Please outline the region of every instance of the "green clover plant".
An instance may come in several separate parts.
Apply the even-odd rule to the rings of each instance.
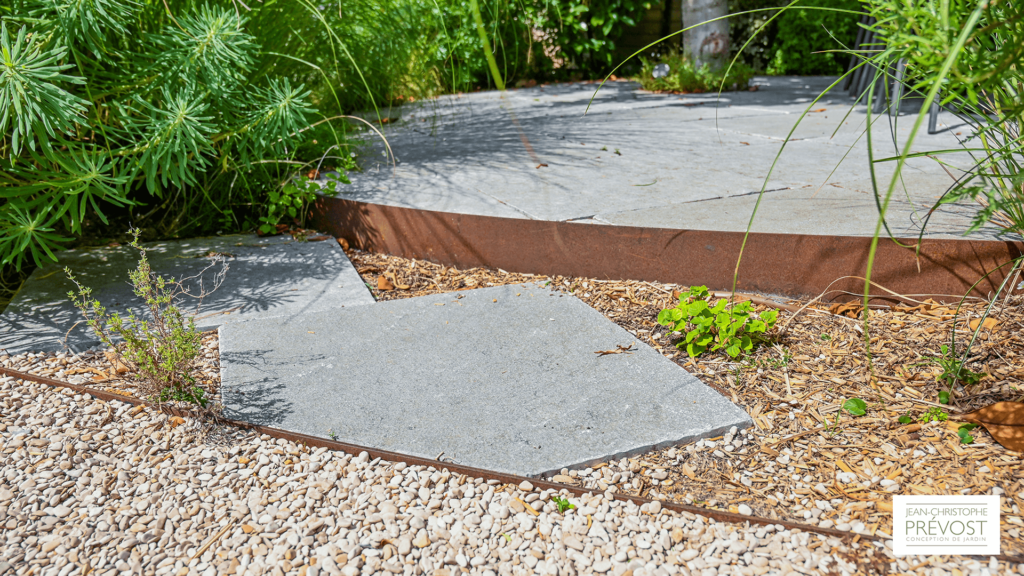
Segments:
[[[712,306],[709,301],[710,294],[706,286],[696,286],[680,294],[677,307],[662,310],[657,317],[658,323],[677,332],[685,333],[684,338],[677,343],[677,348],[685,347],[689,357],[696,357],[708,350],[715,351],[723,348],[730,357],[734,358],[752,349],[758,336],[774,326],[778,315],[777,310],[765,311],[757,315],[749,301],[740,302],[730,305],[727,299],[721,299]]]

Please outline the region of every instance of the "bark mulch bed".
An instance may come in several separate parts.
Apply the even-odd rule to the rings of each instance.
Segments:
[[[892,533],[891,503],[893,495],[932,494],[1003,494],[1002,525],[1004,555],[1023,556],[1024,471],[1020,453],[1004,449],[981,427],[971,431],[975,442],[964,445],[957,434],[956,416],[997,401],[1024,401],[1024,302],[1017,298],[993,308],[994,327],[984,331],[973,349],[968,368],[987,375],[974,386],[954,388],[950,405],[938,404],[940,368],[929,359],[941,356],[940,345],[950,342],[954,307],[931,302],[871,310],[871,355],[876,377],[870,378],[858,305],[815,305],[794,316],[800,302],[789,302],[781,311],[770,341],[737,363],[723,354],[706,353],[694,361],[673,345],[675,339],[655,322],[659,310],[677,304],[676,284],[521,274],[482,268],[461,270],[429,262],[348,249],[348,255],[378,301],[506,284],[537,282],[573,294],[746,409],[755,426],[732,434],[554,476],[556,481],[603,490],[611,489],[706,507],[886,536]],[[977,302],[967,305],[957,318],[958,345],[969,338],[968,321],[979,317],[985,303]],[[867,403],[867,415],[856,417],[841,409],[845,400],[858,397]],[[923,422],[929,413],[950,419]],[[914,420],[909,426],[897,422],[905,414]]]

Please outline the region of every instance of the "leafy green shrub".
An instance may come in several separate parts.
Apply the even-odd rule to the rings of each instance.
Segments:
[[[757,70],[768,74],[823,75],[842,74],[849,60],[849,55],[837,52],[815,53],[820,51],[851,49],[856,39],[858,16],[854,14],[823,10],[805,10],[801,7],[819,7],[840,9],[855,12],[862,10],[861,0],[803,0],[769,22],[775,11],[756,12],[751,14],[738,14],[745,11],[768,8],[781,8],[791,3],[775,0],[729,0],[729,12],[737,15],[730,18],[731,49],[734,57],[746,40],[754,37],[751,43],[741,54],[740,61]]]
[[[259,218],[260,224],[258,229],[261,234],[269,234],[276,233],[278,224],[285,220],[298,223],[299,227],[304,227],[308,207],[316,198],[317,192],[322,190],[321,186],[314,181],[298,176],[292,181],[284,185],[280,191],[274,190],[269,192],[266,204],[266,213]],[[351,183],[344,174],[331,175],[326,178],[328,188],[332,188],[338,183]]]
[[[669,92],[692,93],[717,92],[721,87],[726,91],[745,90],[754,74],[754,70],[746,64],[739,62],[726,72],[726,68],[712,72],[708,64],[696,69],[691,60],[677,51],[672,51],[656,60],[641,58],[642,68],[637,79],[645,90]],[[654,68],[659,65],[669,66],[667,75],[659,78],[654,78]]]
[[[567,60],[566,72],[578,71],[582,76],[591,77],[602,75],[613,68],[616,63],[614,53],[616,46],[615,42],[621,35],[625,26],[636,26],[641,17],[655,4],[649,0],[591,0],[587,2],[580,2],[561,0],[542,0],[537,3],[535,23],[550,39],[549,46],[558,50],[559,57]]]
[[[712,306],[709,301],[710,295],[706,286],[698,286],[680,294],[677,307],[662,310],[657,317],[658,323],[676,332],[685,332],[684,338],[677,343],[677,348],[685,347],[689,356],[696,357],[709,349],[715,351],[724,348],[727,354],[734,358],[752,349],[757,337],[773,327],[777,319],[778,311],[772,310],[756,314],[751,303],[747,300],[730,305],[727,299],[722,299]]]
[[[208,404],[208,393],[192,375],[202,352],[201,335],[195,326],[193,316],[186,317],[173,302],[181,291],[180,283],[156,275],[149,265],[145,250],[138,242],[139,230],[133,228],[131,246],[140,252],[138,267],[128,273],[135,295],[143,300],[150,319],[140,319],[132,312],[124,319],[119,313],[108,314],[103,306],[92,295],[91,289],[81,285],[67,267],[64,272],[77,288],[77,292],[69,291],[68,296],[84,316],[88,325],[104,345],[114,349],[117,359],[127,367],[138,383],[140,395],[161,402],[173,400],[194,403],[206,408]],[[223,271],[217,278],[215,288],[223,278]]]
[[[0,160],[4,165],[0,186],[0,262],[20,267],[27,255],[39,263],[72,235],[82,235],[90,221],[106,223],[113,213],[154,228],[164,235],[200,230],[243,228],[268,193],[287,181],[306,157],[319,158],[318,150],[342,141],[329,122],[309,129],[319,106],[332,108],[315,65],[299,57],[313,51],[306,42],[318,43],[317,52],[336,46],[322,22],[310,17],[316,9],[305,0],[289,3],[253,3],[250,11],[230,3],[184,0],[173,3],[173,16],[162,2],[135,3],[112,0],[17,0],[13,9],[0,9]]]

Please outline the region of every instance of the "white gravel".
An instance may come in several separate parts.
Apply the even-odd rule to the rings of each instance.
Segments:
[[[834,538],[782,528],[727,524],[692,515],[610,500],[609,493],[567,498],[578,508],[560,515],[550,492],[467,477],[436,467],[408,466],[325,449],[314,449],[232,428],[215,428],[200,434],[195,422],[178,423],[165,415],[119,402],[104,402],[68,391],[0,376],[0,573],[64,576],[72,574],[165,574],[184,575],[259,574],[314,576],[320,574],[493,575],[558,574],[668,575],[673,574],[858,574],[911,569],[920,574],[1007,574],[1021,568],[960,558],[892,558],[887,547],[872,543],[845,544]]]

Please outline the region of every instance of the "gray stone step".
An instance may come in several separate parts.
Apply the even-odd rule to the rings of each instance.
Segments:
[[[149,243],[145,245],[152,269],[165,277],[184,278],[197,275],[212,262],[209,253],[223,254],[228,267],[223,285],[203,300],[197,315],[197,326],[203,329],[215,328],[227,319],[250,319],[274,316],[286,316],[375,302],[345,254],[333,239],[317,242],[298,242],[287,236],[261,238],[254,235],[232,235],[219,237]],[[74,325],[83,319],[66,294],[75,287],[62,272],[67,265],[82,284],[93,289],[93,295],[111,312],[141,311],[139,300],[128,283],[128,271],[137,267],[138,251],[126,246],[76,250],[58,253],[59,261],[36,269],[0,317],[0,348],[13,354],[25,351],[56,351],[64,349],[65,334],[69,349],[77,351],[97,346],[99,341],[83,323]],[[190,292],[198,293],[201,286],[211,287],[220,265],[185,283]],[[184,297],[180,302],[183,309],[193,312],[198,301]]]
[[[222,391],[227,417],[431,459],[438,457],[490,470],[533,476],[724,433],[730,426],[746,427],[751,421],[744,411],[578,299],[530,284],[448,293],[314,313],[224,324],[220,328]],[[634,352],[600,356],[594,352],[614,349],[632,345]]]

